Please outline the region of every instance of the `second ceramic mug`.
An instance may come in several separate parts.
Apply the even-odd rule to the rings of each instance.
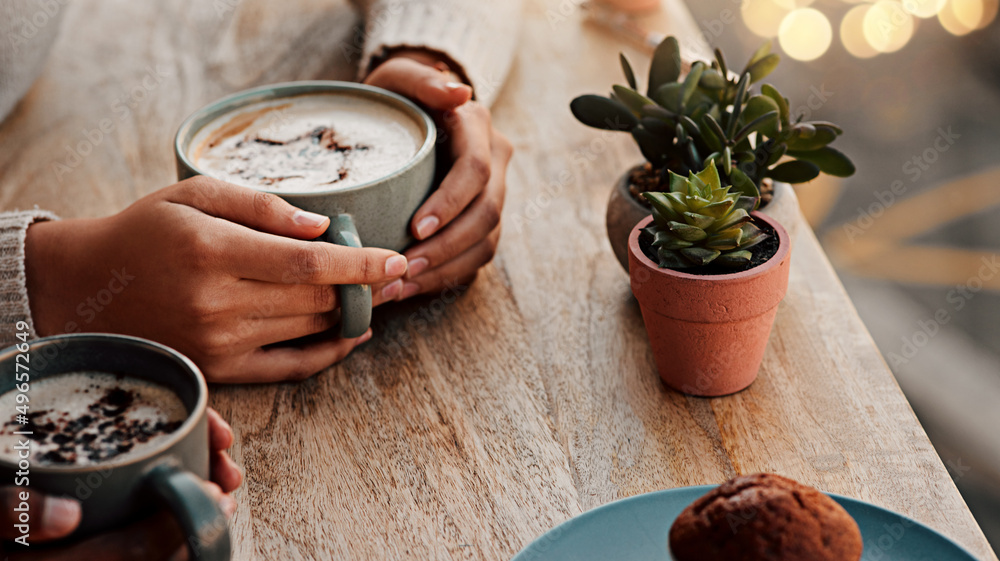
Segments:
[[[202,173],[189,157],[192,141],[203,128],[226,114],[236,115],[243,108],[257,103],[314,94],[327,94],[356,96],[397,109],[414,120],[424,137],[416,153],[404,166],[384,177],[351,187],[314,192],[284,192],[261,190],[274,193],[299,208],[327,216],[332,220],[322,239],[328,242],[351,247],[377,247],[402,252],[412,241],[409,225],[413,215],[434,188],[436,131],[433,120],[424,111],[407,99],[383,89],[351,82],[323,81],[303,81],[270,85],[243,91],[218,100],[198,110],[183,122],[175,137],[174,147],[179,181]],[[372,309],[371,288],[366,285],[342,285],[338,288],[341,311],[341,336],[349,339],[363,335],[370,325]]]
[[[190,559],[194,561],[225,561],[231,558],[231,545],[226,516],[202,488],[201,480],[208,480],[210,471],[207,385],[197,366],[184,356],[165,346],[140,338],[109,334],[70,334],[44,338],[10,347],[0,352],[0,393],[7,393],[26,381],[30,400],[31,384],[44,378],[72,372],[106,372],[152,382],[172,390],[187,409],[188,417],[166,440],[142,453],[119,460],[112,459],[83,466],[35,465],[29,460],[0,459],[0,475],[4,482],[14,482],[16,473],[24,467],[19,462],[29,463],[29,491],[76,498],[81,502],[82,519],[73,537],[82,537],[121,526],[151,513],[163,503],[171,510],[185,534]],[[13,415],[14,411],[2,411],[3,416]]]

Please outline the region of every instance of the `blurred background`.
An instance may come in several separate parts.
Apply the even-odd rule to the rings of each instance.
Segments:
[[[1000,115],[1000,25],[997,0],[700,0],[687,3],[710,45],[722,48],[732,66],[740,66],[763,41],[771,39],[784,61],[766,81],[776,84],[792,103],[814,111],[808,118],[832,121],[846,129],[835,145],[855,161],[859,173],[845,180],[825,176],[796,188],[804,211],[865,322],[994,549],[1000,550],[1000,175],[1000,144],[996,139]]]

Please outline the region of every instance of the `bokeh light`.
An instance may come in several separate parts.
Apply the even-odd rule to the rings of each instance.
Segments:
[[[790,10],[779,3],[779,0],[746,0],[740,8],[745,25],[756,35],[767,38],[775,37],[778,33],[781,23]]]
[[[942,26],[950,33],[957,36],[965,35],[976,29],[983,17],[983,6],[981,0],[947,0],[946,4],[938,14],[938,18]]]
[[[926,19],[937,17],[943,28],[953,35],[963,35],[986,27],[995,20],[1000,12],[1000,0],[839,0],[844,3],[853,5],[844,15],[839,27],[839,37],[846,50],[855,58],[866,59],[882,53],[891,53],[901,50],[913,38],[919,18]],[[742,0],[741,11],[746,26],[755,34],[765,38],[777,37],[782,49],[791,58],[804,61],[815,60],[828,50],[833,39],[833,30],[828,17],[818,10],[809,7],[816,0]]]
[[[798,8],[788,13],[781,22],[778,35],[781,48],[791,57],[798,60],[807,61],[816,59],[827,51],[832,41],[832,26],[824,14],[813,8]]]
[[[951,0],[951,5],[953,13],[962,25],[974,29],[978,28],[983,16],[983,4],[981,0]]]
[[[902,0],[903,9],[908,13],[920,18],[930,18],[935,17],[946,4],[948,0]]]
[[[865,15],[863,23],[864,35],[868,43],[880,53],[889,53],[897,51],[907,44],[913,34],[915,25],[913,17],[904,11],[901,3],[891,0],[880,0],[872,5]]]
[[[772,0],[778,5],[785,8],[790,11],[796,8],[806,7],[813,4],[814,0]]]
[[[863,4],[851,8],[844,17],[841,23],[840,30],[840,38],[846,50],[853,56],[859,58],[870,58],[878,54],[877,50],[869,44],[864,35],[864,18],[871,6],[868,4]]]
[[[983,10],[982,19],[977,29],[981,29],[992,23],[997,16],[1000,9],[1000,0],[983,0]]]

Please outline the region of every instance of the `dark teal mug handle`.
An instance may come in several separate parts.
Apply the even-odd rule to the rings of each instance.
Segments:
[[[227,519],[215,501],[206,494],[199,478],[182,468],[175,462],[165,462],[151,469],[147,477],[147,481],[154,493],[162,499],[174,514],[186,538],[190,561],[229,561],[231,557],[231,545]]]
[[[364,334],[370,326],[372,313],[372,300],[371,287],[367,285],[340,285],[338,290],[341,313],[341,322],[340,333],[342,338],[356,338]],[[330,225],[323,237],[328,242],[348,247],[359,248],[363,247],[353,220],[351,216],[346,214],[332,216]]]

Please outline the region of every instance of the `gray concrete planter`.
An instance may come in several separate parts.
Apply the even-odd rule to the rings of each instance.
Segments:
[[[629,189],[629,177],[637,165],[624,173],[622,177],[617,181],[610,194],[606,216],[606,225],[609,240],[616,257],[624,269],[628,271],[628,237],[635,224],[650,214],[650,210],[635,200],[631,195]],[[762,213],[774,218],[788,231],[789,241],[793,244],[802,219],[797,198],[794,191],[788,183],[775,182],[774,197],[768,205],[760,209]]]

